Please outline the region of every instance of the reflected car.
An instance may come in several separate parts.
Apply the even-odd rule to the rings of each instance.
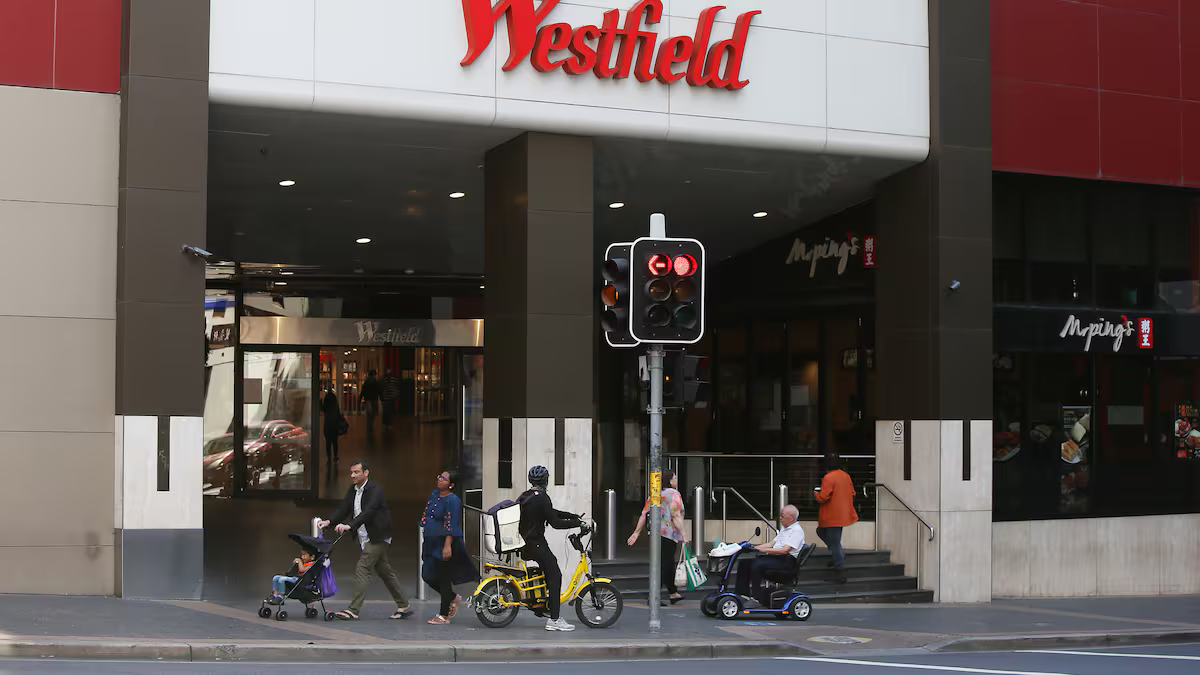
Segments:
[[[268,470],[273,471],[272,485],[278,489],[282,471],[290,463],[305,464],[311,447],[311,439],[307,431],[285,420],[274,420],[247,428],[247,439],[243,447],[247,470],[247,483],[250,488],[259,486],[263,474]],[[204,494],[211,496],[227,496],[232,493],[233,479],[233,434],[226,434],[210,440],[205,444],[203,460]]]

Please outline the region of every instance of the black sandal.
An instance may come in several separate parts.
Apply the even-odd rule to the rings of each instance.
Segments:
[[[337,612],[334,616],[339,619],[344,620],[357,620],[360,618],[358,614],[351,610],[347,609],[342,611]]]

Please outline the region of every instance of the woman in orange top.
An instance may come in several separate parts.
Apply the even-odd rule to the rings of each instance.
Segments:
[[[826,471],[821,487],[815,489],[815,498],[820,505],[817,534],[829,549],[832,557],[830,565],[838,571],[838,581],[846,584],[845,565],[845,556],[841,541],[843,528],[856,523],[859,519],[853,505],[855,494],[853,483],[850,477],[841,467],[839,458],[833,454],[828,454],[825,459]]]

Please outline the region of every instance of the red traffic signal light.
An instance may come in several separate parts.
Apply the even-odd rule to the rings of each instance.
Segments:
[[[661,254],[655,254],[649,258],[647,266],[651,276],[658,277],[669,275],[673,269],[673,261],[669,255]]]
[[[675,258],[673,264],[673,269],[675,274],[680,277],[689,277],[694,275],[698,268],[698,264],[695,258],[688,254],[684,254]]]

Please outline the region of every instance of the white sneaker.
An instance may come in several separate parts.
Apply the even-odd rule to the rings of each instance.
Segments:
[[[559,619],[548,619],[545,628],[546,631],[556,631],[569,632],[575,630],[575,626],[569,623],[560,617]]]

